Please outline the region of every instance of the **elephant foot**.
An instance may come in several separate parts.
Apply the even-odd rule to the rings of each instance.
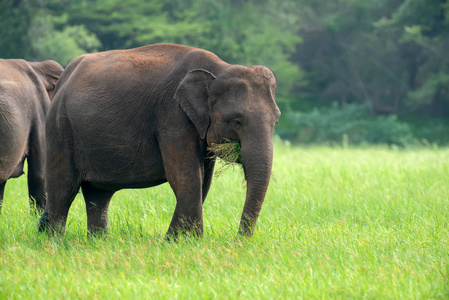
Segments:
[[[167,232],[164,238],[168,241],[177,241],[179,238],[179,236],[197,238],[201,238],[203,235],[203,225],[201,221],[193,222],[188,222],[184,219],[182,219],[179,225],[180,226],[171,226]]]
[[[61,220],[59,221],[61,222],[54,222],[54,220],[50,220],[49,214],[47,210],[42,214],[42,215],[39,220],[38,225],[38,232],[44,232],[50,235],[54,235],[56,233],[62,235],[64,234],[65,230],[65,219]]]
[[[38,232],[48,232],[48,227],[49,220],[48,215],[48,211],[45,211],[42,215],[39,220],[38,227]]]
[[[93,228],[89,228],[87,232],[87,235],[90,237],[94,237],[94,238],[98,237],[107,236],[109,232],[108,228],[104,228],[97,227]]]

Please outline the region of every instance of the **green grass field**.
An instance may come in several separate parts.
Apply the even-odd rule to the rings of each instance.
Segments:
[[[272,181],[259,219],[256,233],[252,239],[236,238],[239,219],[242,211],[245,193],[242,170],[237,168],[215,178],[204,208],[205,236],[201,239],[183,238],[178,242],[165,242],[163,237],[168,227],[175,204],[173,193],[167,184],[149,189],[120,191],[113,198],[110,208],[110,234],[106,237],[89,239],[86,235],[86,216],[83,198],[79,194],[70,211],[65,237],[50,237],[37,233],[37,217],[29,212],[25,176],[8,182],[0,222],[0,299],[115,299],[119,298],[206,299],[274,299],[309,298],[430,299],[448,299],[449,290],[449,149],[400,150],[381,148],[353,149],[319,148],[292,148],[276,143]]]

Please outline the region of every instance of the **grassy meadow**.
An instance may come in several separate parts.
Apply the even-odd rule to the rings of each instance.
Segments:
[[[218,299],[364,298],[373,299],[448,299],[449,293],[449,149],[389,149],[385,148],[349,149],[316,147],[295,148],[276,143],[273,176],[253,239],[235,238],[246,192],[241,168],[236,167],[215,178],[204,206],[205,233],[203,239],[183,238],[176,242],[165,242],[163,237],[168,227],[175,204],[174,195],[167,184],[148,189],[119,191],[110,204],[110,233],[107,237],[91,238],[86,236],[86,212],[81,193],[75,200],[70,212],[65,237],[37,234],[37,217],[29,212],[25,176],[7,182],[0,222],[0,299],[115,299],[119,298]]]

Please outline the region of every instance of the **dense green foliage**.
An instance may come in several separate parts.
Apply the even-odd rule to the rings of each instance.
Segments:
[[[7,183],[0,227],[0,299],[116,299],[120,298],[205,299],[234,299],[240,297],[247,299],[366,299],[447,299],[449,295],[449,187],[449,149],[404,150],[380,148],[357,149],[345,148],[289,148],[276,143],[272,181],[259,219],[256,233],[252,239],[235,239],[246,190],[242,185],[243,177],[239,169],[231,170],[214,179],[210,193],[204,205],[205,235],[202,239],[183,239],[172,244],[162,240],[175,207],[175,198],[168,184],[149,189],[120,191],[114,196],[110,208],[110,235],[104,238],[86,238],[86,208],[80,195],[76,198],[69,215],[66,236],[50,237],[37,233],[37,218],[29,214],[25,176]]]
[[[312,111],[307,113],[299,112],[287,112],[285,119],[286,126],[281,125],[278,131],[279,135],[294,142],[305,143],[340,145],[383,144],[403,146],[415,144],[418,142],[408,124],[397,121],[396,115],[385,116],[369,117],[369,113],[371,106],[367,103],[361,105],[353,104],[348,104],[340,108],[335,102],[330,108],[316,108]]]
[[[1,0],[0,5],[0,58],[18,57],[33,60],[54,59],[65,65],[80,53],[135,47],[153,43],[170,42],[200,47],[214,52],[229,63],[266,65],[275,72],[278,82],[277,100],[283,112],[304,114],[318,107],[330,107],[336,102],[342,109],[349,104],[369,104],[369,109],[364,116],[380,122],[386,121],[394,125],[398,119],[429,130],[420,130],[413,140],[425,139],[432,143],[445,143],[449,134],[449,57],[446,53],[449,46],[449,2],[445,0],[266,0],[231,0],[227,1],[207,0],[128,0]],[[284,113],[282,122],[288,126],[279,130],[296,130]],[[293,134],[299,142],[308,143],[308,139],[301,140],[302,134],[300,128]],[[393,117],[371,118],[381,114]],[[344,131],[341,137],[352,133]],[[368,138],[364,142],[374,142]],[[433,133],[423,137],[426,132]]]

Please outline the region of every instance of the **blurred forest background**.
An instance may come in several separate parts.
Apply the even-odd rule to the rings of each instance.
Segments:
[[[165,42],[178,43],[210,50],[229,63],[250,65],[259,64],[271,67],[278,80],[277,101],[283,114],[276,130],[277,135],[294,143],[307,143],[355,145],[377,143],[403,146],[414,145],[449,145],[449,1],[427,0],[210,0],[0,0],[0,57],[33,60],[55,59],[64,66],[75,57],[84,53],[136,47],[149,44]]]

